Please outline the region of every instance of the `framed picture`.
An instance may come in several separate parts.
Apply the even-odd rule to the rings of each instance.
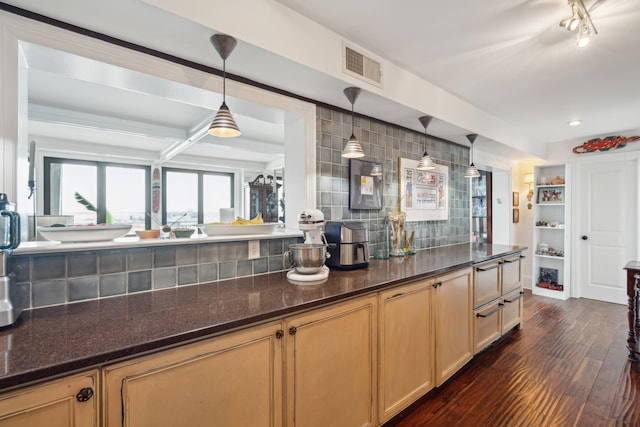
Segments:
[[[537,204],[565,204],[565,196],[564,192],[565,190],[564,186],[548,186],[539,188],[538,189]]]
[[[513,223],[519,223],[519,208],[513,208]]]
[[[374,210],[380,210],[382,206],[383,181],[382,166],[380,163],[369,162],[356,159],[350,159],[349,209]]]
[[[418,160],[399,158],[399,190],[400,210],[406,213],[406,221],[447,220],[449,208],[448,199],[449,177],[449,167],[437,164],[434,170],[417,170]]]
[[[513,192],[512,195],[512,203],[514,207],[520,206],[519,205],[519,192]]]

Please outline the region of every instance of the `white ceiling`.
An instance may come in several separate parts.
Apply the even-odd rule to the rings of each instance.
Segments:
[[[588,47],[579,49],[573,36],[557,24],[570,13],[566,0],[453,0],[441,1],[409,0],[402,2],[372,2],[368,0],[277,0],[351,41],[438,86],[521,131],[540,144],[574,141],[579,143],[590,138],[631,132],[640,129],[640,30],[640,2],[633,0],[584,0],[598,32]],[[5,2],[86,28],[131,41],[194,61],[220,68],[221,62],[207,41],[213,30],[135,0],[58,0],[52,3],[33,0],[14,0]],[[230,72],[344,108],[349,108],[342,92],[344,83],[241,42],[226,67]],[[219,103],[218,99],[201,99],[175,111],[168,109],[157,125],[171,126],[188,135],[197,125],[213,116]],[[358,104],[358,112],[421,131],[416,112],[378,96]],[[434,119],[428,133],[462,144],[468,131]],[[509,141],[482,141],[482,148],[505,158],[526,158],[528,154],[509,146]],[[135,108],[129,112],[120,108],[121,119],[150,120],[136,114],[147,109]],[[582,126],[568,127],[567,121],[581,119]],[[275,65],[270,69],[254,66],[268,62]],[[282,73],[292,69],[297,71],[282,80]],[[162,105],[165,101],[155,98],[152,105]],[[234,113],[242,116],[243,111],[234,108]]]

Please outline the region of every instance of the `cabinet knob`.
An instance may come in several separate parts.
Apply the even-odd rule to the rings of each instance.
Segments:
[[[582,234],[581,239],[586,241],[587,239],[588,241],[588,237],[587,235],[583,235]]]
[[[294,326],[293,326],[289,328],[289,334],[293,336],[294,335],[296,334],[297,330],[298,329]]]
[[[94,392],[92,388],[88,387],[86,388],[82,388],[78,393],[75,398],[80,402],[85,402],[91,399],[91,398],[94,394]]]
[[[276,331],[275,335],[277,339],[282,339],[284,335],[284,331],[280,329]]]

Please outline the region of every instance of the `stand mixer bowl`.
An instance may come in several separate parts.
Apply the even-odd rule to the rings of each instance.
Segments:
[[[299,274],[312,274],[319,273],[322,269],[325,263],[325,260],[330,257],[326,246],[322,244],[291,244],[288,251],[283,254],[283,268],[288,268],[293,267]],[[289,264],[287,266],[286,259],[290,258]]]

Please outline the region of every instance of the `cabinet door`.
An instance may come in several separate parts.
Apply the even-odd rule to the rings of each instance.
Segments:
[[[287,410],[287,426],[311,427],[342,426],[358,427],[376,424],[376,326],[376,294],[290,318],[286,322],[286,358],[287,380],[286,390]]]
[[[200,426],[209,425],[232,426],[282,426],[282,340],[275,335],[281,326],[281,322],[273,322],[215,338],[114,365],[103,370],[105,394],[104,407],[104,426]]]
[[[475,353],[479,352],[492,343],[502,335],[502,313],[503,305],[500,300],[496,300],[475,310],[474,311],[474,325],[475,347]]]
[[[433,304],[435,317],[436,381],[436,386],[440,385],[454,374],[473,357],[473,343],[472,268],[467,268],[439,277],[435,288]]]
[[[434,354],[432,338],[431,307],[431,297],[433,280],[427,280],[387,290],[379,293],[378,319],[379,329],[379,365],[378,376],[379,380],[378,401],[379,422],[384,423],[415,401],[434,387]]]
[[[93,394],[97,391],[97,371],[90,372],[76,375],[0,395],[0,427],[7,427],[46,426],[49,427],[98,426],[98,396]]]
[[[474,266],[474,307],[479,307],[493,300],[498,298],[502,295],[501,280],[501,270],[502,260],[494,260]]]
[[[524,293],[521,289],[517,289],[504,296],[502,300],[504,305],[503,307],[502,334],[505,333],[515,326],[520,325],[522,328],[523,316]]]
[[[504,295],[522,287],[521,254],[516,255],[504,258],[502,264],[502,294]]]

